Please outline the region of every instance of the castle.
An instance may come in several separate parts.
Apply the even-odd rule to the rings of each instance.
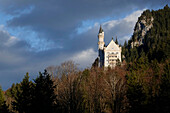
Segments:
[[[98,57],[99,61],[98,66],[101,67],[109,67],[114,68],[117,64],[121,63],[121,47],[113,41],[113,37],[112,39],[108,45],[106,47],[104,40],[104,32],[101,26],[100,27],[98,35],[98,49],[99,55]]]

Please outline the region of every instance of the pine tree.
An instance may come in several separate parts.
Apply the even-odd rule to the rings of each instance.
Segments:
[[[10,113],[9,108],[6,104],[6,101],[4,101],[2,105],[1,107],[0,105],[0,113]]]
[[[30,80],[29,82],[29,75],[27,72],[22,82],[21,83],[20,87],[19,87],[15,90],[17,90],[16,96],[15,98],[14,96],[15,100],[12,104],[13,104],[13,108],[20,113],[31,113],[32,107],[33,90],[34,85],[33,84]]]
[[[1,86],[0,87],[0,113],[9,113],[9,110],[7,105],[6,104],[5,99]]]
[[[44,73],[39,72],[41,73],[39,73],[39,77],[35,79],[35,85],[36,83],[34,94],[34,105],[33,105],[35,109],[34,112],[35,113],[53,113],[54,111],[56,96],[54,92],[54,87],[55,87],[52,80],[50,75],[48,74],[46,70],[45,69]]]
[[[5,100],[5,99],[1,86],[0,87],[0,106],[2,106]]]
[[[160,100],[158,101],[160,110],[160,112],[164,113],[168,113],[170,110],[170,106],[169,108],[170,102],[170,62],[168,61],[167,61],[164,66],[164,72],[161,78],[162,79],[160,87],[160,93],[159,91],[160,95],[158,98]]]
[[[125,49],[127,46],[127,41],[125,40],[124,45]]]

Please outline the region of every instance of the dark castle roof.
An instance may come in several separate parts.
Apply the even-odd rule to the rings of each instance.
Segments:
[[[99,34],[100,33],[104,32],[103,31],[102,27],[101,26],[100,24]]]

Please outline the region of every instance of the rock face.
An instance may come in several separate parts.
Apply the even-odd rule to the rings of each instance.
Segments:
[[[154,19],[149,10],[147,10],[140,16],[142,17],[139,17],[138,21],[135,26],[134,32],[132,37],[131,48],[133,48],[134,46],[138,46],[137,47],[143,44],[144,42],[144,38],[148,31],[153,27],[153,23]]]

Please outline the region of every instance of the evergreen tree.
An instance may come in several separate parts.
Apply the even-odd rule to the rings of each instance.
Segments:
[[[16,96],[15,98],[14,96],[15,100],[12,104],[13,104],[13,108],[20,113],[31,113],[32,107],[33,90],[34,84],[30,81],[29,80],[29,75],[27,72],[22,82],[21,83],[20,87],[19,87],[15,90],[17,90]]]
[[[5,99],[1,86],[0,87],[0,106],[2,106],[5,100]]]
[[[0,87],[0,113],[9,113],[9,109],[7,105],[6,104],[5,99],[1,86]]]
[[[34,100],[32,101],[34,101],[33,105],[34,109],[34,113],[53,113],[54,111],[56,96],[54,92],[54,89],[55,87],[52,80],[50,75],[48,74],[46,70],[45,69],[44,73],[39,72],[39,78],[38,76],[35,80],[36,87],[35,85],[34,96]]]
[[[92,66],[93,67],[95,68],[98,67],[99,62],[99,58],[97,57],[93,63]]]
[[[170,112],[170,106],[169,108],[170,102],[170,63],[168,60],[165,64],[164,68],[164,72],[161,79],[162,79],[160,87],[160,93],[158,99],[159,112],[166,113]]]
[[[125,49],[127,46],[127,41],[125,40],[124,45]]]
[[[4,101],[2,105],[0,107],[0,113],[10,113],[9,108],[6,104],[6,101]]]

